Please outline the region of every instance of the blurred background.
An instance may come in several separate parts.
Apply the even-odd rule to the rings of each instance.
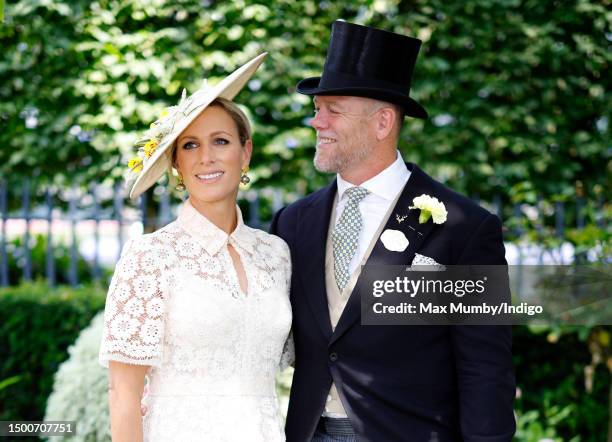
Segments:
[[[312,164],[315,136],[308,123],[313,114],[311,99],[294,92],[298,80],[321,73],[333,20],[342,19],[421,38],[423,44],[413,79],[412,95],[429,110],[429,120],[406,119],[399,147],[406,161],[414,162],[433,176],[502,217],[508,262],[515,264],[578,264],[611,262],[610,194],[612,171],[610,76],[612,17],[609,0],[406,0],[296,1],[132,0],[96,1],[23,0],[6,3],[0,30],[0,403],[0,420],[78,420],[78,436],[73,440],[108,441],[105,371],[96,364],[105,291],[122,246],[128,238],[155,230],[173,220],[182,197],[163,181],[137,201],[128,201],[124,178],[134,142],[166,106],[177,104],[183,87],[193,93],[206,78],[213,83],[264,50],[270,53],[265,63],[236,100],[244,105],[254,125],[254,154],[251,164],[251,184],[239,196],[248,225],[265,229],[275,211],[329,182],[332,177],[316,172]],[[612,441],[610,326],[514,327],[514,356],[518,388],[516,393],[517,441]],[[291,371],[279,375],[278,390],[285,405]]]

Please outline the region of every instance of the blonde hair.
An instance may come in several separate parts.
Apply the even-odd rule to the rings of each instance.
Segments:
[[[238,132],[241,145],[244,146],[247,140],[251,138],[252,134],[250,123],[247,117],[237,104],[227,99],[218,96],[209,106],[218,106],[225,110],[232,119],[236,125]]]

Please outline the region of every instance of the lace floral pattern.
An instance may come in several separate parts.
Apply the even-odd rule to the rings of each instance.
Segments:
[[[150,366],[148,373],[149,393],[146,399],[149,412],[143,421],[145,440],[162,440],[269,441],[283,440],[275,391],[275,376],[278,369],[293,363],[293,341],[288,337],[291,323],[291,309],[288,297],[291,268],[288,247],[281,239],[244,225],[240,212],[237,229],[228,236],[202,216],[187,201],[176,221],[154,233],[141,237],[126,244],[112,280],[106,302],[105,323],[99,361],[106,366],[109,360]],[[247,277],[247,294],[242,292],[227,246],[232,245],[239,255]]]

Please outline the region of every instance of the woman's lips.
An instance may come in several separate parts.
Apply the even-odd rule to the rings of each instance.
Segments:
[[[217,171],[213,172],[204,174],[196,174],[195,176],[199,182],[201,182],[207,184],[215,183],[215,182],[219,181],[224,174],[226,172],[222,171]]]

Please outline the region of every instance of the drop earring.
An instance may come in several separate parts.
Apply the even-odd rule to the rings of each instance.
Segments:
[[[249,172],[249,167],[247,166],[242,169],[242,174],[240,180],[241,183],[245,185],[249,183],[251,181],[249,176],[247,174],[248,170]]]
[[[177,191],[185,191],[186,189],[186,187],[183,181],[183,178],[181,174],[179,172],[177,179],[177,183],[175,187]]]

